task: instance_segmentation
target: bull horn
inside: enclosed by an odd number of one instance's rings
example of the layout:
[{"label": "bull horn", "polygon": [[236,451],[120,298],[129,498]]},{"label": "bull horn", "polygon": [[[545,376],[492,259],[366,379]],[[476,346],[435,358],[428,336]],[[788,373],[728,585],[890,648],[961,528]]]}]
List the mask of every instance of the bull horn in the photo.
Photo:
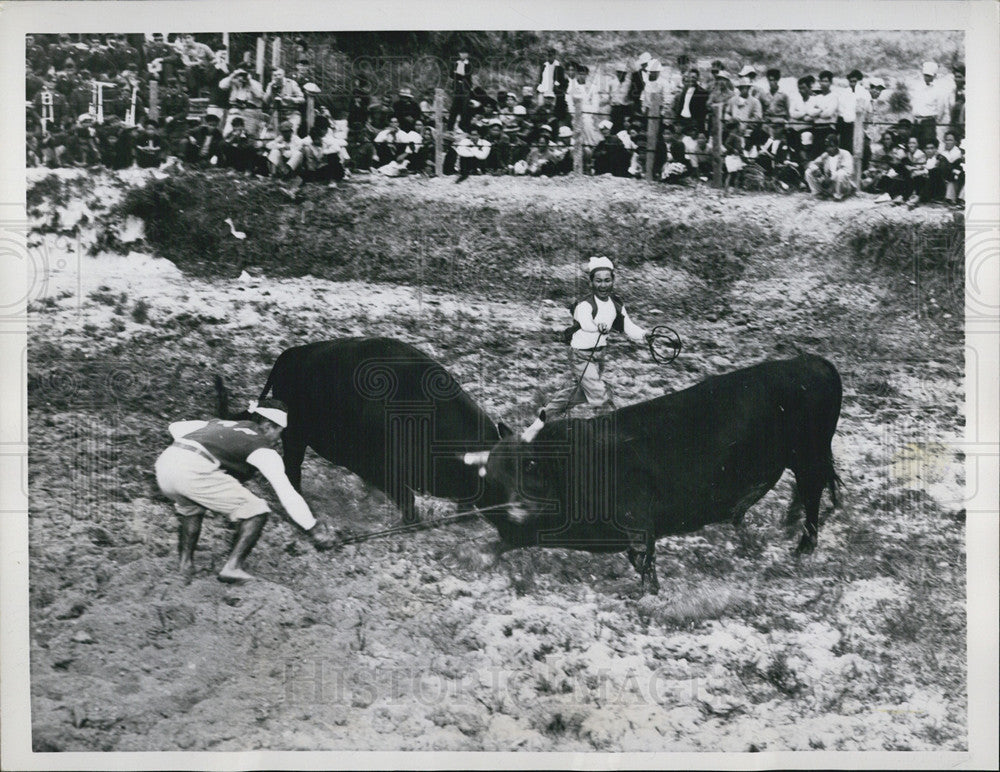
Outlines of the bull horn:
[{"label": "bull horn", "polygon": [[477,465],[481,467],[485,466],[487,464],[490,453],[489,449],[484,451],[474,452],[468,452],[463,455],[463,460],[466,465],[473,466]]}]

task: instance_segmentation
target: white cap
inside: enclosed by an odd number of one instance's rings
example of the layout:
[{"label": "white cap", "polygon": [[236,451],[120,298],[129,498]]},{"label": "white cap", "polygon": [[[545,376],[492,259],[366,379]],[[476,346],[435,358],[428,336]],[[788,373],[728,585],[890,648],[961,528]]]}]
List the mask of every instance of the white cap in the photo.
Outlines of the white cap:
[{"label": "white cap", "polygon": [[606,129],[610,130],[613,126],[612,122],[607,120],[602,120],[598,125],[598,129]]},{"label": "white cap", "polygon": [[643,52],[638,59],[638,63],[640,66],[649,62],[653,59],[649,52]]},{"label": "white cap", "polygon": [[587,271],[591,274],[597,270],[614,270],[614,266],[612,262],[608,257],[602,256],[597,256],[589,258]]},{"label": "white cap", "polygon": [[813,133],[806,131],[801,134],[800,139],[801,144],[805,146],[811,146],[813,143]]},{"label": "white cap", "polygon": [[561,138],[567,138],[573,136],[573,129],[568,126],[564,125],[559,127],[558,136]]},{"label": "white cap", "polygon": [[747,77],[751,75],[756,75],[756,71],[754,67],[750,65],[746,65],[739,71],[739,76],[743,77]]},{"label": "white cap", "polygon": [[649,72],[658,72],[662,70],[662,66],[659,60],[651,59],[648,64],[647,68]]},{"label": "white cap", "polygon": [[555,94],[554,91],[549,90],[551,91],[546,91],[542,93],[543,98],[549,98],[547,97],[555,98]]},{"label": "white cap", "polygon": [[628,72],[628,66],[623,62],[616,62],[613,66],[614,71],[619,72]]},{"label": "white cap", "polygon": [[303,85],[302,90],[308,93],[314,93],[312,94],[320,93],[321,89],[317,84],[310,82]]},{"label": "white cap", "polygon": [[928,61],[923,63],[922,71],[924,75],[936,76],[938,69],[938,65],[934,62]]},{"label": "white cap", "polygon": [[882,78],[878,77],[871,77],[868,83],[869,87],[873,87],[886,88],[885,82]]},{"label": "white cap", "polygon": [[277,408],[259,407],[255,400],[250,402],[248,412],[252,414],[255,413],[261,415],[276,424],[283,428],[287,428],[287,413]]},{"label": "white cap", "polygon": [[521,116],[526,115],[527,112],[525,106],[519,104],[514,106],[513,111],[512,111],[514,115],[519,115]]}]

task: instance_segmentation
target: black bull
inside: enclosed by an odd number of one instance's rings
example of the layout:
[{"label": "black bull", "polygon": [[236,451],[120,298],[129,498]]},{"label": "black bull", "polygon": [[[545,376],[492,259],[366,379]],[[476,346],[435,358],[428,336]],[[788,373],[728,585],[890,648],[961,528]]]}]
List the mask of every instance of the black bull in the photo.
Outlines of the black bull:
[{"label": "black bull", "polygon": [[305,451],[308,446],[326,460],[349,469],[371,485],[385,492],[399,507],[406,522],[416,521],[414,492],[455,500],[462,509],[496,503],[483,498],[484,486],[478,470],[463,463],[464,454],[490,449],[502,438],[498,427],[441,365],[411,345],[389,338],[349,338],[303,345],[285,350],[276,360],[259,398],[264,399],[270,391],[288,407],[288,425],[282,435],[285,472],[298,490]]},{"label": "black bull", "polygon": [[803,504],[806,516],[798,551],[807,553],[816,547],[821,493],[828,486],[835,506],[837,480],[830,445],[838,421],[842,396],[841,380],[834,366],[818,356],[802,355],[793,359],[768,362],[706,380],[685,390],[626,407],[592,419],[571,419],[547,423],[532,437],[507,437],[489,452],[469,460],[485,465],[486,483],[493,496],[509,502],[508,513],[487,513],[502,538],[501,549],[536,545],[604,552],[625,551],[642,578],[643,589],[659,590],[655,567],[655,541],[663,536],[694,531],[706,525],[726,521],[738,523],[749,508],[775,486],[786,468],[794,473],[797,492],[789,516]]}]

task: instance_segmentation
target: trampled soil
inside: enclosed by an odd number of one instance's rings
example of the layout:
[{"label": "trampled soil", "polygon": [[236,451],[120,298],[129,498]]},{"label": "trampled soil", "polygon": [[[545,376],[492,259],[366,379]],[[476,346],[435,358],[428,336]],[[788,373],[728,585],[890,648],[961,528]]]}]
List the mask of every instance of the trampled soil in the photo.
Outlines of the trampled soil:
[{"label": "trampled soil", "polygon": [[[373,180],[371,194],[443,201],[530,200],[534,205],[580,207],[606,196],[657,196],[650,207],[724,220],[759,217],[781,224],[774,238],[802,246],[780,261],[765,249],[741,257],[739,276],[721,290],[727,301],[699,314],[680,301],[705,284],[689,264],[651,263],[620,272],[619,285],[639,323],[667,322],[683,336],[686,349],[670,367],[656,366],[642,350],[617,342],[607,374],[621,404],[641,400],[744,365],[806,349],[830,358],[842,373],[846,400],[833,448],[843,485],[841,507],[827,514],[815,555],[797,558],[780,522],[791,493],[788,476],[749,512],[741,530],[726,524],[658,542],[661,594],[638,598],[638,580],[624,556],[537,549],[509,553],[493,566],[480,563],[477,550],[495,534],[478,521],[317,553],[282,515],[273,515],[248,565],[258,581],[236,588],[215,581],[232,533],[223,519],[206,519],[193,582],[185,586],[175,572],[176,518],[155,485],[151,463],[168,441],[167,422],[213,414],[212,374],[220,371],[240,398],[255,396],[277,354],[289,345],[347,335],[390,335],[413,343],[442,361],[492,416],[520,427],[559,381],[566,352],[551,333],[569,322],[562,301],[528,293],[521,299],[394,284],[302,278],[192,278],[136,240],[134,253],[85,255],[65,233],[32,234],[50,272],[45,290],[30,304],[29,359],[31,676],[33,742],[35,750],[725,750],[959,750],[966,747],[964,484],[962,460],[954,450],[964,422],[962,312],[954,297],[931,296],[944,285],[903,268],[849,258],[838,235],[852,221],[936,223],[952,216],[941,209],[877,210],[869,197],[840,205],[773,195],[722,196],[715,191],[671,191],[615,180],[502,180],[470,180],[463,190],[443,181]],[[304,471],[304,494],[319,517],[357,533],[395,525],[399,516],[380,494],[310,453]],[[103,209],[75,199],[61,203],[61,223],[92,244]],[[422,499],[424,518],[451,514],[452,503]],[[118,183],[94,180],[104,207],[119,193]],[[577,266],[542,266],[572,276]],[[511,284],[539,275],[535,265]]]}]

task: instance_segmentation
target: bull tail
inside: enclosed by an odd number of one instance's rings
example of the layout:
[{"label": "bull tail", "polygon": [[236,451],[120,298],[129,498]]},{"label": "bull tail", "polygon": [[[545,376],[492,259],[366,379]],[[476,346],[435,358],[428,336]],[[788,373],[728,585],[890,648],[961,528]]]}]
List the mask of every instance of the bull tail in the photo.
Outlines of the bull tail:
[{"label": "bull tail", "polygon": [[273,366],[259,395],[258,402],[264,400],[272,389],[273,383],[282,361],[282,355],[280,355]]},{"label": "bull tail", "polygon": [[827,486],[829,491],[833,508],[835,509],[839,507],[838,492],[838,488],[843,485],[843,481],[835,471],[831,456],[828,468]]}]

